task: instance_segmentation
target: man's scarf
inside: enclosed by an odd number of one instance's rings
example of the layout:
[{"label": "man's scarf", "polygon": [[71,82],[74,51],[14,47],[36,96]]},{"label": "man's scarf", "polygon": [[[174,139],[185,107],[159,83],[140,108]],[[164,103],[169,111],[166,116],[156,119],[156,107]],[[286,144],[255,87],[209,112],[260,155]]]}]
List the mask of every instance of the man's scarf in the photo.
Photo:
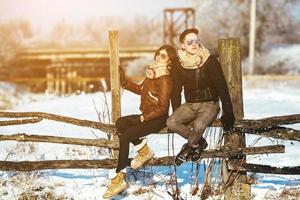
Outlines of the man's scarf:
[{"label": "man's scarf", "polygon": [[178,53],[179,59],[183,68],[190,69],[196,69],[201,67],[206,62],[210,55],[210,53],[208,49],[201,45],[197,53],[193,55],[189,54],[185,51],[181,49],[177,51],[179,52]]}]

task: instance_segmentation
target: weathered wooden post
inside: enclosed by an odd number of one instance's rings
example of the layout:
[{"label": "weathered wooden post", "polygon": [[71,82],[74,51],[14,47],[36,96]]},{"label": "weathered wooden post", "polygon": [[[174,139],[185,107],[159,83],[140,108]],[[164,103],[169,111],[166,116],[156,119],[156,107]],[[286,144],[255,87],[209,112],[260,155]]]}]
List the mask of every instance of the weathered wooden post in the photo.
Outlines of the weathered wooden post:
[{"label": "weathered wooden post", "polygon": [[[220,39],[218,45],[219,53],[219,57],[223,72],[227,82],[230,95],[233,106],[234,116],[235,114],[236,119],[242,119],[244,116],[243,104],[242,81],[241,58],[241,53],[240,42],[239,38],[231,38],[227,39]],[[238,171],[238,175],[228,176],[228,172],[227,163],[224,159],[223,164],[223,175],[224,183],[229,184],[233,182],[229,187],[226,187],[225,195],[225,199],[250,199],[251,194],[250,189],[250,185],[246,184],[247,178],[246,174],[242,172]],[[237,134],[232,134],[225,137],[224,141],[224,145],[229,145],[233,149],[240,147],[245,147],[245,137]],[[239,160],[243,159],[242,157],[238,159]]]},{"label": "weathered wooden post", "polygon": [[[121,116],[120,92],[119,68],[119,62],[120,64],[119,57],[119,38],[118,31],[114,30],[113,31],[109,31],[109,43],[110,63],[110,81],[111,87],[112,107],[112,122],[115,123],[117,119],[117,118]],[[116,150],[113,153],[115,159],[118,155],[118,151]],[[118,137],[117,136],[113,136],[113,140],[118,141]]]}]

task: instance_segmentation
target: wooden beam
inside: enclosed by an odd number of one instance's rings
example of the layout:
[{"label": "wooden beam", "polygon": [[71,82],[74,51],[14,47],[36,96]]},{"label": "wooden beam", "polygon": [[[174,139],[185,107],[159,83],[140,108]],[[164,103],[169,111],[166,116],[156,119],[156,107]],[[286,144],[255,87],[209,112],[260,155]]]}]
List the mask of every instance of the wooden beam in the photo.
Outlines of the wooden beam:
[{"label": "wooden beam", "polygon": [[[267,127],[265,131],[256,129],[239,128],[235,128],[235,130],[240,133],[253,134],[265,137],[272,137],[277,139],[290,140],[299,141],[300,143],[300,131],[295,129],[282,127],[277,126],[275,127],[271,127],[269,130]],[[235,131],[234,131],[235,134],[237,132]],[[228,133],[226,134],[230,134],[232,133]]]},{"label": "wooden beam", "polygon": [[[300,123],[300,114],[293,114],[295,115],[291,115],[277,116],[259,119],[237,119],[235,123],[235,127],[240,128],[258,129],[261,128],[286,124],[291,124]],[[72,119],[76,120],[88,122],[92,122],[93,126],[99,127],[104,126],[106,130],[111,132],[115,131],[115,128],[113,124],[107,124],[93,121],[76,119],[77,118],[71,118],[72,120],[68,120],[65,118],[69,118],[71,117],[60,116],[62,115],[57,115],[49,113],[41,112],[0,112],[0,117],[9,118],[23,118],[38,117],[51,120],[58,121],[60,120],[58,119],[62,119],[64,120],[60,122],[70,123],[74,124],[73,123]],[[222,127],[222,125],[219,119],[215,119],[217,120],[214,120],[211,126],[216,127]],[[95,123],[99,124],[97,125],[93,124]],[[77,123],[80,124],[82,123]]]},{"label": "wooden beam", "polygon": [[289,124],[300,123],[300,114],[292,114],[294,115],[276,116],[270,117],[257,120],[252,120],[248,119],[244,120],[240,120],[244,127],[245,126],[246,126],[250,128],[269,127],[270,126],[285,125]]},{"label": "wooden beam", "polygon": [[[282,127],[276,127],[273,129],[265,131],[256,131],[262,127],[263,123],[269,125],[271,124],[276,125],[284,123],[284,124],[289,123],[289,119],[294,123],[300,123],[300,114],[296,115],[292,115],[280,116],[273,117],[254,120],[249,120],[245,119],[236,121],[235,127],[239,129],[252,129],[254,130],[245,133],[253,134],[281,139],[287,140],[291,140],[300,141],[300,131],[294,129]],[[86,120],[82,120],[74,118],[47,113],[39,112],[0,112],[0,117],[9,118],[28,118],[32,117],[33,119],[12,120],[6,121],[0,121],[0,126],[9,125],[17,125],[27,123],[36,123],[44,119],[52,120],[60,122],[68,123],[80,126],[95,128],[101,130],[105,132],[116,132],[116,127],[112,124],[108,124],[92,121]],[[223,126],[218,118],[212,124],[213,127],[218,127]],[[169,132],[166,127],[159,132],[163,134]]]},{"label": "wooden beam", "polygon": [[35,118],[28,119],[12,120],[4,121],[0,121],[0,126],[7,126],[18,125],[32,123],[36,123],[41,121],[42,120],[44,119],[39,117],[33,117]]},{"label": "wooden beam", "polygon": [[244,170],[248,172],[259,173],[272,174],[276,174],[295,175],[299,175],[300,173],[300,166],[290,167],[276,167],[268,165],[264,165],[248,163],[243,162],[242,164],[240,163],[231,163],[229,164],[233,166],[240,165],[240,168],[237,170]]},{"label": "wooden beam", "polygon": [[79,126],[95,128],[105,132],[114,132],[115,130],[115,126],[111,124],[107,124],[99,122],[87,120],[83,120],[70,117],[62,116],[48,113],[40,112],[0,112],[0,117],[9,118],[19,118],[34,117],[46,119],[55,121],[67,123]]},{"label": "wooden beam", "polygon": [[288,140],[292,140],[300,142],[300,131],[298,130],[293,129],[289,128],[277,128],[272,130],[260,133],[258,135],[269,137],[271,137],[279,139]]},{"label": "wooden beam", "polygon": [[[109,44],[110,64],[110,76],[111,92],[112,106],[111,104],[112,116],[112,123],[115,123],[117,119],[121,116],[121,112],[120,91],[120,85],[119,68],[120,64],[119,51],[119,36],[118,31],[114,30],[115,31],[109,31]],[[114,151],[113,154],[114,158],[118,158],[118,151]],[[118,137],[115,135],[113,135],[113,140],[118,142]]]},{"label": "wooden beam", "polygon": [[[219,58],[225,78],[227,82],[228,88],[233,106],[233,111],[236,119],[240,120],[244,118],[243,98],[242,85],[241,50],[240,42],[240,38],[229,38],[227,39],[220,39],[218,42]],[[228,172],[226,166],[223,171],[224,176],[223,177],[224,184],[224,188],[226,188],[225,195],[225,199],[250,199],[251,193],[250,189],[251,189],[250,185],[242,184],[246,182],[247,176],[244,174],[239,174],[237,179],[232,181],[227,179],[232,179]],[[234,149],[238,148],[245,147],[245,135],[233,134],[224,136],[224,145],[230,145],[230,147]],[[233,183],[233,185],[228,187],[227,183]],[[227,165],[225,159],[222,164]]]},{"label": "wooden beam", "polygon": [[[53,143],[66,144],[79,145],[92,146],[103,147],[113,149],[118,149],[119,147],[118,142],[109,140],[103,138],[97,139],[72,138],[67,137],[63,137],[43,135],[30,135],[21,133],[19,134],[8,135],[6,134],[0,134],[0,141],[4,141],[11,140],[9,141],[28,142],[38,142]],[[234,150],[228,148],[222,150],[208,150],[203,153],[203,156],[206,157],[206,152],[207,152],[214,157],[232,157],[232,155],[238,155],[236,156],[254,154],[256,153],[252,151],[262,151],[265,153],[271,153],[274,151],[282,153],[281,151],[284,151],[284,145],[277,145],[273,146],[251,147],[234,149]],[[225,155],[220,155],[220,151],[224,154]]]},{"label": "wooden beam", "polygon": [[88,139],[80,138],[60,137],[56,136],[40,135],[30,135],[22,133],[10,135],[4,134],[0,134],[0,141],[5,141],[10,140],[8,141],[28,142],[40,142],[51,143],[68,144],[77,145],[92,146],[103,147],[111,149],[116,149],[120,148],[118,142],[113,141],[102,138],[98,139]]},{"label": "wooden beam", "polygon": [[[98,168],[104,168],[108,169],[116,167],[117,161],[116,159],[106,159],[102,160],[60,160],[38,161],[24,161],[20,162],[0,161],[0,171],[31,171],[35,170],[56,169],[72,169],[79,168],[83,169]],[[237,150],[231,151],[233,150],[208,150],[203,152],[202,156],[203,158],[220,157],[237,156],[257,154],[272,153],[284,153],[284,145],[273,145],[275,146],[255,147],[250,147],[243,149]],[[154,158],[147,163],[148,166],[166,166],[174,164],[174,157],[170,156],[165,157]]]}]

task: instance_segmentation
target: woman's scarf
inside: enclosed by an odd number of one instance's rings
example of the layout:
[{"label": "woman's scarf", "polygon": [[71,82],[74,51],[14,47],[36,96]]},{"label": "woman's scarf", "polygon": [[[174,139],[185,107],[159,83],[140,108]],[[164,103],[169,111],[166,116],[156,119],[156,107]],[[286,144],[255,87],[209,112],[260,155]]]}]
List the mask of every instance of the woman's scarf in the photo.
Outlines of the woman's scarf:
[{"label": "woman's scarf", "polygon": [[179,59],[183,68],[190,69],[196,69],[201,67],[206,62],[210,55],[210,53],[208,49],[201,45],[197,53],[193,55],[189,54],[185,51],[181,49],[177,51],[179,52],[178,53]]},{"label": "woman's scarf", "polygon": [[148,67],[146,70],[146,77],[149,79],[153,79],[158,78],[165,75],[169,75],[170,73],[170,69],[169,62],[159,62],[153,61]]}]

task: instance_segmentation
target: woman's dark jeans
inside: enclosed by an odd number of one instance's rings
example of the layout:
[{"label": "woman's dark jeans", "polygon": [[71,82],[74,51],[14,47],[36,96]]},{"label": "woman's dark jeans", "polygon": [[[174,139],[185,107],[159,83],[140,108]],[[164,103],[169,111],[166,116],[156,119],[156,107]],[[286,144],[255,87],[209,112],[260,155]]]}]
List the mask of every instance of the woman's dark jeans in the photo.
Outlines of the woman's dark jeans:
[{"label": "woman's dark jeans", "polygon": [[142,140],[140,138],[150,134],[159,132],[162,128],[166,127],[166,121],[168,117],[167,115],[160,117],[148,121],[140,122],[139,120],[139,116],[141,115],[128,115],[130,116],[126,116],[118,118],[116,122],[116,126],[118,131],[119,137],[119,154],[117,167],[116,171],[117,173],[123,169],[127,166],[130,166],[129,157],[128,159],[129,153],[129,144],[130,142],[136,145],[140,144]]}]

